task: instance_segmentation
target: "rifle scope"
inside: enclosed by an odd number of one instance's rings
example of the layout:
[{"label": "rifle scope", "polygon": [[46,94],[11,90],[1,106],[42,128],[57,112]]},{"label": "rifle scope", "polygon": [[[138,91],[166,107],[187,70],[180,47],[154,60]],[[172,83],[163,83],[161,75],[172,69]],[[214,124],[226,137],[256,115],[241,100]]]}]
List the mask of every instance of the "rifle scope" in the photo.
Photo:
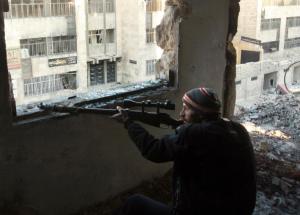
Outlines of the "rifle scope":
[{"label": "rifle scope", "polygon": [[151,107],[162,108],[168,110],[175,110],[175,104],[170,101],[171,100],[166,100],[166,101],[162,103],[163,102],[153,102],[150,100],[143,101],[141,102],[137,102],[129,99],[125,99],[124,98],[123,103],[124,108],[139,107]]}]

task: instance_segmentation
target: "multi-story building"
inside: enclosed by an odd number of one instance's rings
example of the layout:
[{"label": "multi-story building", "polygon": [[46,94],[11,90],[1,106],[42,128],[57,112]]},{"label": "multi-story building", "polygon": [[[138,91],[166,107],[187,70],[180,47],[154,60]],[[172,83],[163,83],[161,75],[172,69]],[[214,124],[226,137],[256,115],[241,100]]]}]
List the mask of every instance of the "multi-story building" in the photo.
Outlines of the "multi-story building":
[{"label": "multi-story building", "polygon": [[237,65],[237,86],[238,98],[245,98],[259,95],[264,90],[277,87],[284,84],[284,71],[290,64],[295,64],[287,74],[286,78],[286,82],[289,86],[295,83],[300,83],[300,64],[294,62],[300,61],[300,0],[256,0],[254,5],[252,0],[244,0],[240,2],[241,9],[239,17],[238,32],[234,40],[234,44],[237,51]]},{"label": "multi-story building", "polygon": [[165,0],[128,0],[124,1],[120,0],[120,7],[122,11],[121,15],[128,18],[122,20],[120,24],[122,27],[122,58],[123,82],[131,82],[133,79],[138,81],[154,79],[155,75],[156,67],[156,62],[160,57],[163,51],[156,46],[156,39],[155,28],[160,22],[163,16],[164,6]]},{"label": "multi-story building", "polygon": [[117,83],[127,83],[155,79],[155,63],[162,53],[155,43],[155,27],[162,17],[164,1],[160,0],[145,1],[141,0],[16,0],[9,0],[10,11],[5,14],[6,37],[8,60],[8,66],[12,79],[14,94],[17,104],[23,104],[67,96],[86,91],[107,88]]}]

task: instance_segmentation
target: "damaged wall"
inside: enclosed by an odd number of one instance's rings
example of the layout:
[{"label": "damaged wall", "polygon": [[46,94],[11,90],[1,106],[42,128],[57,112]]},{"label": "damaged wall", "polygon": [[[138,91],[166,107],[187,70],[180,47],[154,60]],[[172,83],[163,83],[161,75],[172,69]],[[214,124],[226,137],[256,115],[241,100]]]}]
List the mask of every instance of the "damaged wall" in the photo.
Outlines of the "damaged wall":
[{"label": "damaged wall", "polygon": [[[89,115],[80,115],[82,116],[57,119],[17,126],[1,132],[0,147],[0,172],[2,177],[0,183],[0,207],[8,204],[29,205],[37,209],[43,214],[55,215],[66,214],[76,211],[80,207],[91,204],[109,197],[136,185],[142,181],[163,174],[170,165],[159,165],[143,160],[137,150],[130,141],[122,126],[104,117]],[[182,20],[179,26],[180,37],[179,48],[179,90],[171,93],[169,98],[177,103],[177,114],[181,106],[181,98],[185,91],[193,87],[204,86],[215,88],[221,98],[222,97],[223,81],[226,64],[226,43],[229,21],[229,0],[222,1],[216,0],[191,0],[187,2],[190,8],[187,18]],[[1,70],[0,83],[2,92],[0,96],[1,107],[8,106],[7,96],[8,87],[3,88],[2,83],[6,83],[8,76]],[[0,117],[2,123],[9,125],[9,111],[1,108]],[[157,136],[169,131],[150,128],[151,132]],[[1,17],[1,28],[3,31],[3,18]],[[1,33],[1,41],[4,41],[4,35]],[[2,57],[0,65],[5,63]],[[1,57],[5,51],[1,49]]]},{"label": "damaged wall", "polygon": [[226,65],[226,61],[225,54],[229,20],[229,0],[223,1],[214,0],[208,1],[201,1],[193,0],[189,2],[192,9],[191,15],[185,20],[180,23],[179,63],[179,82],[180,96],[188,89],[201,86],[206,86],[215,89],[221,99],[222,98],[223,82],[224,73]]}]

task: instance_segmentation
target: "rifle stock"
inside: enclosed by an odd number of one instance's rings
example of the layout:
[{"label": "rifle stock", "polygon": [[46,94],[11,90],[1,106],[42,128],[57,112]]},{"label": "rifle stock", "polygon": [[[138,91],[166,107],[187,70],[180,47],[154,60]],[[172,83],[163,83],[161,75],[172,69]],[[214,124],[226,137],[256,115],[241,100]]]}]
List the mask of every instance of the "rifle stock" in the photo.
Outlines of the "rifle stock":
[{"label": "rifle stock", "polygon": [[[172,127],[174,129],[183,123],[169,116],[168,114],[164,113],[146,112],[126,109],[128,115],[131,119],[135,121],[139,121],[156,127],[160,127],[162,124],[168,126]],[[40,104],[40,108],[46,111],[65,113],[75,114],[86,113],[90,113],[103,115],[107,115],[111,116],[120,112],[116,109],[92,108],[84,108],[70,107],[51,105],[46,105]]]}]

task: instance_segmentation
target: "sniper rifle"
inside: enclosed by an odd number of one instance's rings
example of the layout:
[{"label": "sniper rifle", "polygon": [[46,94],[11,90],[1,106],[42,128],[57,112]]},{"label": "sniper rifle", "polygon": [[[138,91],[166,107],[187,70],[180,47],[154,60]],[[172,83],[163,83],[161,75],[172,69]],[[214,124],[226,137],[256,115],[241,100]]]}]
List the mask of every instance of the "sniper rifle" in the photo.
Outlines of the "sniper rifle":
[{"label": "sniper rifle", "polygon": [[[169,101],[162,103],[158,102],[154,103],[149,100],[148,101],[138,102],[131,100],[125,99],[127,100],[123,100],[123,105],[124,109],[128,114],[129,118],[135,121],[139,121],[152,126],[159,127],[163,125],[170,127],[174,129],[183,123],[182,121],[179,121],[171,117],[169,114],[160,112],[160,108],[171,110],[175,110],[175,105]],[[91,113],[111,116],[120,112],[116,109],[94,108],[70,107],[63,106],[57,105],[50,105],[40,104],[39,108],[46,111],[55,112],[75,114],[87,113]],[[156,112],[146,112],[144,107],[156,107]],[[140,106],[142,110],[141,111],[137,110],[131,110],[127,108],[131,107],[135,107],[136,106]]]}]

